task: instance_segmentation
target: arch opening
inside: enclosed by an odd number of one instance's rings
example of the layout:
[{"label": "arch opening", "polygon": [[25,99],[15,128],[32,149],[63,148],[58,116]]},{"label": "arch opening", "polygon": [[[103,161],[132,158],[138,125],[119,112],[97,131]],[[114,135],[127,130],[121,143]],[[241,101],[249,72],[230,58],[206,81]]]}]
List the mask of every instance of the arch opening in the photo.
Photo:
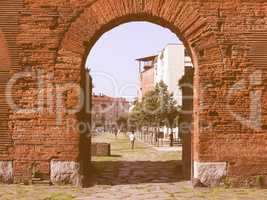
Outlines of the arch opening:
[{"label": "arch opening", "polygon": [[[144,16],[139,16],[136,18],[132,16],[129,18],[123,18],[116,21],[112,22],[99,31],[92,39],[85,44],[87,48],[83,63],[90,69],[90,73],[93,80],[93,85],[97,87],[94,82],[94,75],[98,74],[91,71],[93,66],[90,65],[90,58],[95,46],[103,37],[107,38],[109,37],[108,33],[119,27],[127,26],[129,24],[134,23],[138,24],[143,22],[168,30],[168,34],[173,34],[177,41],[171,44],[166,43],[166,44],[158,49],[150,50],[150,54],[156,55],[153,61],[153,84],[153,88],[163,80],[163,74],[156,75],[161,69],[165,68],[172,71],[164,78],[166,86],[172,86],[171,91],[168,88],[168,92],[171,93],[178,91],[179,95],[175,93],[175,100],[180,110],[179,113],[180,117],[175,126],[171,129],[164,125],[162,125],[157,129],[150,127],[150,131],[146,130],[147,126],[139,127],[135,127],[136,136],[140,141],[150,145],[159,146],[162,148],[169,146],[174,149],[173,145],[177,147],[175,152],[177,157],[175,159],[179,157],[184,162],[175,163],[177,169],[180,167],[183,171],[176,174],[177,178],[191,178],[192,166],[192,143],[191,138],[193,107],[193,82],[194,70],[191,57],[192,53],[177,37],[178,33],[174,32],[174,28],[170,29],[166,22],[164,24],[164,28],[162,25],[164,20],[160,21],[155,18],[149,18],[149,20],[145,20]],[[101,112],[94,110],[95,104],[100,104],[98,110],[103,110],[103,102],[108,101],[109,97],[103,94],[98,95],[93,93],[92,100],[92,111],[91,115],[92,123],[91,125],[94,138],[96,132],[106,132],[113,133],[117,138],[117,133],[119,128],[116,123],[110,126],[104,124],[102,115],[106,117],[105,111]],[[97,148],[104,148],[101,143],[101,140],[98,139],[94,140],[93,149],[93,153],[97,155]],[[132,123],[127,120],[127,129],[118,132],[130,132],[131,130],[129,123]],[[133,101],[133,108],[135,103],[142,101],[138,94],[135,101]],[[169,69],[167,64],[161,66],[159,62],[173,62],[173,64],[169,64]],[[112,145],[116,145],[116,141],[114,142],[109,135],[108,140]],[[138,73],[139,85],[143,85],[141,84],[139,75],[142,74],[143,66],[142,68]],[[95,158],[93,162],[97,166],[102,164],[100,162],[96,163],[99,159]],[[171,73],[175,73],[178,72],[176,77],[171,76]],[[174,137],[170,143],[170,132]],[[110,105],[113,109],[117,105],[112,103]],[[164,56],[169,57],[173,56],[172,58],[164,60]],[[174,161],[165,162],[169,166]],[[140,86],[138,86],[139,93],[142,93]],[[137,56],[131,60],[138,59]],[[105,59],[105,54],[101,56]],[[138,63],[136,63],[136,68],[138,68]],[[101,117],[97,121],[97,116]],[[143,91],[143,96],[145,95],[145,91]],[[125,27],[125,35],[127,29]],[[106,110],[106,102],[104,110]],[[163,137],[159,136],[163,133]],[[105,162],[101,162],[104,166]],[[157,165],[157,161],[153,164]],[[131,110],[129,114],[131,116]],[[157,39],[162,40],[162,38]],[[119,98],[121,98],[119,93]]]}]

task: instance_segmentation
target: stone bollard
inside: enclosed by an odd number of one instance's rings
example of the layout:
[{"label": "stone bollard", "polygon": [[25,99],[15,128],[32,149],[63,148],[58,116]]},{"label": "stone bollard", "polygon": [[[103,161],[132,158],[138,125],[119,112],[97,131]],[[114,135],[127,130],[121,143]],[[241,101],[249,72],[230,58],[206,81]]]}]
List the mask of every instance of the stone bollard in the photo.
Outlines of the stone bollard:
[{"label": "stone bollard", "polygon": [[111,154],[111,147],[109,143],[93,143],[91,146],[92,157],[93,156],[110,156]]}]

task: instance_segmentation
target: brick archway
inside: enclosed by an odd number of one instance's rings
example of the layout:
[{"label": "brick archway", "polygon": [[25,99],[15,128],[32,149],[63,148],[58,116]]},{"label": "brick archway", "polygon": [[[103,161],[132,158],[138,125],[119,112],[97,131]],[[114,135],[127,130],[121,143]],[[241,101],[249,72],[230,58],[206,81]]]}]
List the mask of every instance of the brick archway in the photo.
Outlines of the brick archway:
[{"label": "brick archway", "polygon": [[[9,131],[12,137],[13,146],[7,154],[1,160],[12,160],[13,175],[15,183],[31,179],[33,168],[39,170],[48,180],[49,176],[53,182],[78,183],[83,170],[82,158],[84,154],[83,136],[74,130],[69,130],[69,121],[74,124],[80,122],[84,116],[76,114],[66,114],[56,107],[57,86],[71,83],[80,85],[84,85],[84,69],[85,59],[91,47],[103,33],[120,24],[131,21],[149,21],[167,27],[177,34],[190,52],[196,67],[195,78],[194,124],[193,145],[194,178],[200,179],[203,183],[210,185],[218,182],[222,177],[226,176],[239,182],[255,181],[257,176],[261,175],[266,176],[267,166],[266,132],[267,128],[266,99],[266,74],[267,53],[262,47],[266,45],[267,24],[266,19],[266,3],[236,0],[216,1],[189,0],[185,1],[160,0],[87,0],[67,1],[63,0],[53,1],[47,0],[22,2],[18,0],[16,4],[22,12],[13,14],[20,17],[20,22],[17,26],[17,43],[14,43],[14,35],[8,29],[6,35],[10,34],[9,41],[9,46],[20,50],[20,63],[13,69],[32,71],[42,69],[45,86],[41,91],[35,83],[34,76],[28,77],[20,81],[14,94],[17,98],[17,104],[23,108],[30,108],[36,105],[37,96],[42,92],[52,94],[45,97],[44,101],[53,101],[52,107],[45,107],[44,111],[32,113],[13,111],[10,117]],[[75,102],[75,93],[60,91],[64,97],[65,106],[71,108]],[[11,59],[12,63],[17,63],[17,55],[13,54]],[[56,123],[58,111],[61,117],[61,125]],[[257,119],[257,113],[261,109],[261,119]],[[5,22],[0,20],[0,25],[5,27]],[[252,113],[252,121],[248,120]],[[258,107],[258,100],[262,101]]]},{"label": "brick archway", "polygon": [[[212,25],[203,17],[198,12],[198,4],[179,2],[175,2],[167,1],[162,5],[158,3],[146,3],[138,1],[128,2],[130,1],[123,1],[119,4],[114,1],[99,0],[83,11],[80,15],[69,27],[62,40],[58,53],[56,67],[60,68],[65,65],[71,66],[67,63],[61,63],[66,59],[71,60],[75,59],[76,61],[69,70],[80,70],[80,74],[83,79],[85,61],[89,52],[94,44],[104,33],[121,24],[133,21],[148,21],[168,28],[178,36],[182,40],[192,57],[195,68],[195,82],[194,84],[201,87],[200,78],[204,76],[199,69],[206,65],[213,65],[222,66],[223,62],[221,49],[218,43],[218,37],[208,28]],[[202,162],[200,158],[201,152],[199,148],[200,144],[199,137],[201,131],[198,125],[198,119],[201,114],[199,100],[206,97],[199,91],[199,87],[195,87],[195,101],[194,112],[195,116],[194,137],[194,154],[191,150],[191,146],[184,146],[185,156],[183,159],[185,164],[184,169],[189,175],[191,171],[191,160],[193,159],[195,163]],[[226,169],[226,164],[214,161],[214,165]],[[198,176],[198,169],[195,169],[195,176]],[[170,7],[177,7],[177,10],[171,10]],[[207,62],[207,55],[212,55]],[[195,156],[191,159],[191,154]],[[82,78],[80,82],[84,82]],[[65,73],[69,73],[67,70]]]}]

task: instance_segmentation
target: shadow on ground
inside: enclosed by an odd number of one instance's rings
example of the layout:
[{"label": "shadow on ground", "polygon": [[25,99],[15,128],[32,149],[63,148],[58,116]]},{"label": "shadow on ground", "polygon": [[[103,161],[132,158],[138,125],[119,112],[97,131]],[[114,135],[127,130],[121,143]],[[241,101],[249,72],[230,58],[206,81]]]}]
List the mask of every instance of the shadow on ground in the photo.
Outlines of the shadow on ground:
[{"label": "shadow on ground", "polygon": [[185,180],[182,173],[182,161],[174,161],[92,161],[92,168],[90,171],[91,176],[88,182],[89,186],[96,185],[125,185],[130,184],[153,183],[170,183],[177,182]]},{"label": "shadow on ground", "polygon": [[111,155],[108,157],[113,158],[121,158],[123,156],[119,155]]}]

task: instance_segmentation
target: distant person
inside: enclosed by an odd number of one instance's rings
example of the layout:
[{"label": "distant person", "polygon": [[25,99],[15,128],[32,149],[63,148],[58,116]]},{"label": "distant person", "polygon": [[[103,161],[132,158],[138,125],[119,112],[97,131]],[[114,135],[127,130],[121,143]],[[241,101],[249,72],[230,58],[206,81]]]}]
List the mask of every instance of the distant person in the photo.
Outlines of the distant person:
[{"label": "distant person", "polygon": [[134,131],[132,131],[129,136],[129,137],[131,144],[131,149],[133,150],[135,146],[135,135]]},{"label": "distant person", "polygon": [[115,139],[117,139],[118,134],[119,136],[120,130],[117,130],[116,132],[116,129],[114,133],[115,135]]},{"label": "distant person", "polygon": [[173,147],[174,136],[172,132],[169,134],[170,142],[170,147]]}]

